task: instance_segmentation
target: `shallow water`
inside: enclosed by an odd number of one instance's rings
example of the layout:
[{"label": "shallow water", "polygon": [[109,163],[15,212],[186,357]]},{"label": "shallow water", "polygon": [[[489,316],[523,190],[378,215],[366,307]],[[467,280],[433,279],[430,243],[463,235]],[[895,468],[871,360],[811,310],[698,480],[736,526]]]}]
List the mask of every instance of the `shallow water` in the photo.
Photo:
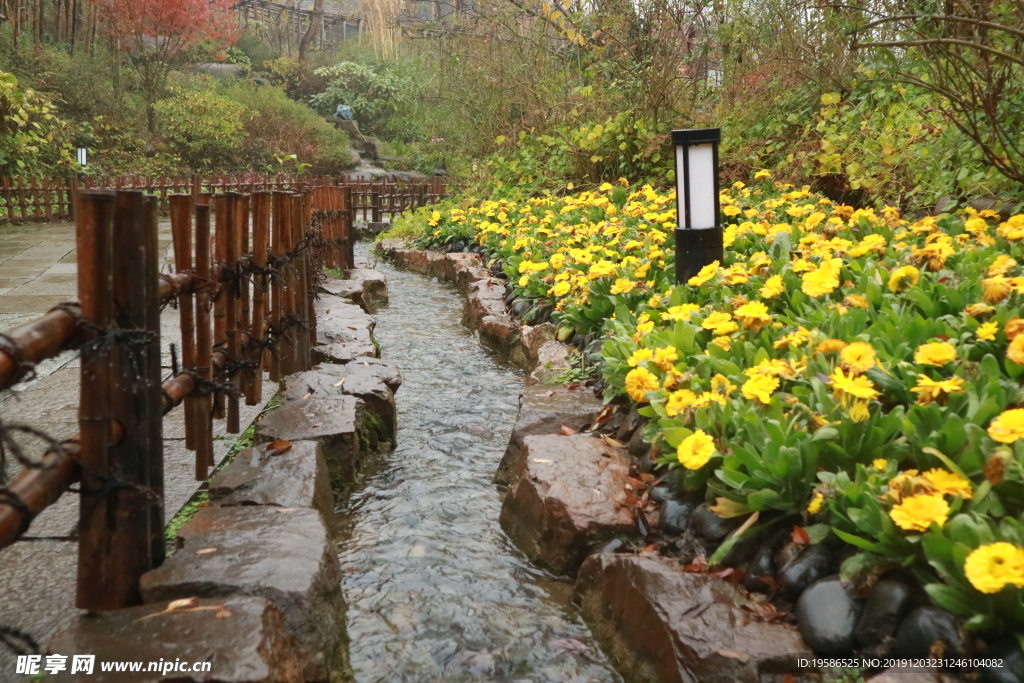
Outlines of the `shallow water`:
[{"label": "shallow water", "polygon": [[[397,394],[399,425],[396,450],[373,459],[364,471],[364,479],[340,513],[339,550],[348,615],[352,665],[358,681],[620,681],[570,604],[572,584],[533,567],[505,536],[498,524],[500,497],[490,479],[505,449],[515,417],[523,375],[487,353],[461,324],[462,298],[445,284],[380,263],[374,266],[387,275],[391,305],[378,311],[376,333],[382,357],[399,365],[405,382]],[[367,247],[361,244],[356,257],[366,259]]]}]

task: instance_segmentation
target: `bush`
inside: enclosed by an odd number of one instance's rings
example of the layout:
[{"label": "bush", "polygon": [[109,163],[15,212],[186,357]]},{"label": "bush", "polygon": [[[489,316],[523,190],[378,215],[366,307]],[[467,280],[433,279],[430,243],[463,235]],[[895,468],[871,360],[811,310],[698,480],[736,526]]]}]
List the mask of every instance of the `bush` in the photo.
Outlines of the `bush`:
[{"label": "bush", "polygon": [[392,117],[398,109],[407,85],[406,81],[389,68],[352,62],[342,62],[333,66],[317,69],[314,74],[329,80],[323,91],[310,98],[310,104],[324,116],[332,116],[339,104],[345,104],[352,107],[356,118],[367,132],[381,133],[386,130]]},{"label": "bush", "polygon": [[32,89],[21,87],[17,78],[12,74],[0,71],[0,175],[12,176],[49,173],[56,168],[70,168],[72,163],[70,152],[70,127],[56,115],[57,110],[53,103]]},{"label": "bush", "polygon": [[281,167],[275,160],[295,155],[295,166],[308,165],[310,172],[317,174],[336,174],[352,167],[352,154],[346,134],[335,128],[305,105],[289,99],[281,88],[270,86],[262,86],[249,82],[237,82],[222,87],[221,92],[224,97],[247,112],[243,125],[244,141],[239,152],[240,157],[248,167],[279,171]]},{"label": "bush", "polygon": [[247,111],[243,105],[209,91],[180,92],[176,96],[155,102],[154,109],[170,149],[181,158],[184,163],[193,170],[208,170],[232,168],[238,165],[240,158],[239,149],[244,140],[243,126]]}]

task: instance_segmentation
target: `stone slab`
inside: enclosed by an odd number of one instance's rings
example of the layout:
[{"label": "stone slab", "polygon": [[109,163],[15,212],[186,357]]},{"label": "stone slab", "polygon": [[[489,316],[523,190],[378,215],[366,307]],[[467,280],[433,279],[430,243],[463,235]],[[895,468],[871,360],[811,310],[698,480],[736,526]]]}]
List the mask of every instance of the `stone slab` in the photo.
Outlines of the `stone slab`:
[{"label": "stone slab", "polygon": [[506,486],[518,477],[523,465],[523,440],[526,436],[539,435],[561,435],[563,426],[579,432],[592,425],[603,405],[590,389],[583,387],[570,389],[563,385],[538,384],[525,387],[519,398],[519,412],[505,452],[494,476],[494,483]]},{"label": "stone slab", "polygon": [[535,368],[530,376],[534,380],[541,383],[549,383],[555,380],[571,368],[570,359],[572,349],[564,343],[554,340],[543,343],[539,349]]},{"label": "stone slab", "polygon": [[488,280],[478,280],[469,285],[466,295],[466,300],[463,312],[462,325],[472,330],[476,330],[480,328],[483,319],[488,316],[494,316],[498,317],[506,315],[504,285]]},{"label": "stone slab", "polygon": [[360,454],[360,443],[363,407],[359,400],[349,395],[335,398],[314,398],[292,401],[268,414],[256,425],[255,444],[261,444],[281,440],[292,442],[306,440],[314,441],[320,444],[331,474],[332,485],[339,486],[351,481],[357,468]]},{"label": "stone slab", "polygon": [[326,461],[319,444],[312,441],[294,441],[285,449],[281,443],[271,450],[269,443],[241,450],[230,464],[211,478],[208,489],[211,502],[220,505],[267,505],[287,508],[298,507],[317,509],[326,520],[332,515],[334,507]]},{"label": "stone slab", "polygon": [[[267,600],[259,597],[234,596],[221,599],[203,599],[168,611],[168,604],[163,602],[79,617],[50,640],[46,653],[68,656],[68,670],[45,678],[57,682],[86,680],[98,683],[144,682],[173,680],[177,683],[302,683],[306,680],[299,652],[284,626],[281,612]],[[169,672],[165,675],[155,672],[102,672],[98,662],[155,662],[162,660],[168,664],[209,662],[209,672]],[[97,662],[91,675],[71,672],[71,655],[93,653]]]},{"label": "stone slab", "polygon": [[374,362],[355,360],[343,365],[324,365],[310,371],[295,374],[285,378],[286,402],[312,398],[331,398],[343,396],[352,396],[362,400],[364,411],[377,417],[384,428],[383,437],[393,441],[397,428],[397,412],[392,385],[396,388],[401,382],[400,373],[396,367],[374,358]]},{"label": "stone slab", "polygon": [[494,316],[489,314],[480,321],[479,336],[481,343],[486,347],[503,354],[508,355],[518,339],[519,327],[515,320],[507,315]]},{"label": "stone slab", "polygon": [[520,325],[517,337],[511,347],[509,354],[510,361],[528,372],[532,372],[537,365],[540,348],[546,343],[556,339],[557,327],[551,323],[543,323],[539,325]]},{"label": "stone slab", "polygon": [[281,611],[287,631],[311,653],[323,653],[328,666],[344,660],[344,604],[340,589],[340,568],[332,540],[319,513],[314,509],[261,506],[229,507],[211,506],[202,509],[178,531],[179,549],[159,567],[142,576],[140,586],[144,603],[159,603],[185,598],[224,598],[234,596],[255,596],[265,598]]},{"label": "stone slab", "polygon": [[596,554],[589,557],[579,571],[576,587],[584,618],[607,653],[629,680],[656,683],[753,683],[817,678],[817,671],[797,668],[797,658],[813,656],[796,632],[786,625],[755,620],[754,614],[741,608],[748,600],[738,588],[718,578],[683,572],[676,561],[664,558],[617,554]]},{"label": "stone slab", "polygon": [[374,344],[372,334],[377,321],[358,306],[336,296],[322,295],[316,304],[318,346],[313,348],[314,362],[327,362],[344,363],[360,357],[378,357],[378,350]]},{"label": "stone slab", "polygon": [[533,561],[555,573],[574,574],[588,553],[595,547],[617,536],[635,533],[635,525],[632,510],[625,505],[630,460],[624,449],[612,446],[600,437],[541,435],[525,437],[523,441],[524,456],[521,474],[508,491],[501,510],[499,522],[512,541]]}]

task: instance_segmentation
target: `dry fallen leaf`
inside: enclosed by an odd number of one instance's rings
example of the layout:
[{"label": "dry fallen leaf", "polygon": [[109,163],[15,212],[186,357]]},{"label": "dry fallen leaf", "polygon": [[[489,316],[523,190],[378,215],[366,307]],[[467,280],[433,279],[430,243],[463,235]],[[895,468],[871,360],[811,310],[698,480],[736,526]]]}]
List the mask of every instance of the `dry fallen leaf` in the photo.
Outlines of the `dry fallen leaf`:
[{"label": "dry fallen leaf", "polygon": [[533,459],[533,462],[540,463],[550,463],[553,461],[546,459]]},{"label": "dry fallen leaf", "polygon": [[269,455],[278,455],[287,451],[292,447],[291,442],[286,440],[278,440],[268,444],[266,451]]},{"label": "dry fallen leaf", "polygon": [[335,387],[341,387],[345,381],[346,377],[342,377],[338,382],[333,385]]},{"label": "dry fallen leaf", "polygon": [[609,445],[619,448],[625,447],[623,443],[617,440],[606,435],[602,435],[602,439]]},{"label": "dry fallen leaf", "polygon": [[211,554],[209,553],[217,552],[218,548],[214,547],[202,548],[204,549],[197,550],[195,554],[200,555]]},{"label": "dry fallen leaf", "polygon": [[303,399],[308,399],[312,396],[312,392],[307,392],[303,397]]},{"label": "dry fallen leaf", "polygon": [[566,436],[570,436],[579,434],[579,431],[570,427],[561,424],[561,431],[562,435]]},{"label": "dry fallen leaf", "polygon": [[220,606],[215,613],[215,618],[222,619],[230,617],[232,613],[224,606]]},{"label": "dry fallen leaf", "polygon": [[193,606],[198,604],[198,598],[191,597],[189,598],[177,599],[169,602],[165,610],[165,611],[169,612]]}]

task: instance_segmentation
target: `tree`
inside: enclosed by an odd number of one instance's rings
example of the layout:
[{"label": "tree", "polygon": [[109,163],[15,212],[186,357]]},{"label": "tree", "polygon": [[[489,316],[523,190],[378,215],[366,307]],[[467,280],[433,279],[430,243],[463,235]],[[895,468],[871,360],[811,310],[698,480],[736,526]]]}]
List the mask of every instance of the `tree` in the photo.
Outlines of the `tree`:
[{"label": "tree", "polygon": [[298,58],[300,62],[305,62],[308,56],[308,52],[315,38],[322,30],[324,18],[324,5],[323,0],[315,0],[310,19],[310,24],[307,30],[301,39],[298,54]]},{"label": "tree", "polygon": [[189,50],[202,43],[209,43],[218,48],[232,44],[240,34],[233,9],[234,0],[95,0],[104,29],[115,49],[125,54],[138,73],[147,103],[147,122],[151,133],[155,128],[153,104],[164,95],[169,72],[181,63]]}]

